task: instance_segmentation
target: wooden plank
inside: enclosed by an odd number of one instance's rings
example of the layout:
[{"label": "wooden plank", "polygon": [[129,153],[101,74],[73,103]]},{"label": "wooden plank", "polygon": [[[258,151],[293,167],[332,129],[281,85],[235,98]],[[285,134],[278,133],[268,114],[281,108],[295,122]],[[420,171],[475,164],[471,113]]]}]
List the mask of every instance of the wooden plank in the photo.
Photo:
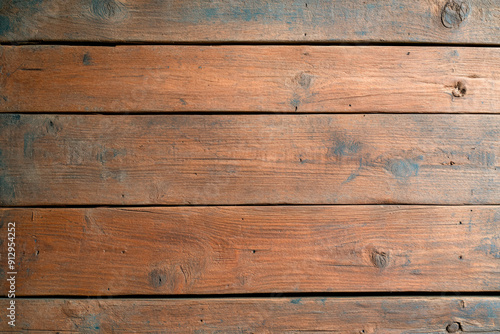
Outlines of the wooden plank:
[{"label": "wooden plank", "polygon": [[387,203],[414,204],[500,204],[500,173],[498,169],[500,153],[500,115],[361,115],[187,115],[137,116],[125,115],[28,115],[2,114],[0,118],[0,166],[0,204],[14,206],[58,205],[254,204],[376,204]]},{"label": "wooden plank", "polygon": [[[265,298],[191,299],[110,299],[88,300],[54,299],[26,299],[16,300],[17,313],[16,329],[28,332],[115,333],[131,332],[164,333],[353,333],[367,334],[380,333],[497,333],[500,329],[500,298],[477,297],[405,298],[326,298]],[[11,329],[6,322],[2,320],[0,327],[1,331]],[[2,299],[0,305],[4,311],[9,300]]]},{"label": "wooden plank", "polygon": [[396,47],[308,46],[128,46],[110,47],[72,46],[4,46],[0,48],[0,111],[59,111],[64,112],[83,111],[148,111],[201,111],[253,112],[258,111],[307,112],[410,112],[497,113],[500,108],[500,48],[465,48],[400,46]]},{"label": "wooden plank", "polygon": [[[498,291],[500,287],[500,207],[402,206],[253,206],[249,207],[178,207],[144,208],[46,209],[2,209],[0,213],[3,226],[0,230],[6,236],[8,222],[16,222],[17,262],[16,292],[18,296],[71,295],[92,296],[303,292],[438,291]],[[4,292],[9,290],[4,274],[0,286]],[[5,242],[2,250],[6,255],[7,247]],[[4,273],[8,272],[4,261]]]},{"label": "wooden plank", "polygon": [[238,0],[226,1],[157,1],[147,0],[125,1],[113,0],[97,1],[63,0],[41,1],[23,1],[5,0],[0,9],[0,42],[28,41],[107,42],[230,42],[234,41],[271,42],[380,42],[483,43],[500,44],[500,9],[494,0],[441,0],[423,1],[401,0],[396,1],[326,0],[291,1]]}]

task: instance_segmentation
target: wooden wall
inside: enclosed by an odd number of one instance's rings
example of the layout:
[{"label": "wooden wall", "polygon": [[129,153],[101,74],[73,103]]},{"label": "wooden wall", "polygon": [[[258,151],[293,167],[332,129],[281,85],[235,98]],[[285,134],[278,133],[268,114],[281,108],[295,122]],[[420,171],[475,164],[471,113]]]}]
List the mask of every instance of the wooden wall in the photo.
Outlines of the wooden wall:
[{"label": "wooden wall", "polygon": [[[33,333],[377,333],[500,333],[500,2],[493,0],[366,1],[358,0],[211,1],[197,0],[6,0],[0,3],[0,310],[0,330]],[[15,275],[16,327],[9,326],[8,317],[10,278]],[[9,229],[15,222],[15,269],[8,266]]]}]

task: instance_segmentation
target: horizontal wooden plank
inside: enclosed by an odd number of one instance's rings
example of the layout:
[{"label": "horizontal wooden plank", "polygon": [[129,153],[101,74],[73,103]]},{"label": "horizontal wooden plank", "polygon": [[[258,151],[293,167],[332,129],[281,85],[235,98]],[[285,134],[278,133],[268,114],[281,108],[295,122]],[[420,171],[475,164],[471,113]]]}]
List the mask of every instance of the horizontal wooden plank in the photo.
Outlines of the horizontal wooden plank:
[{"label": "horizontal wooden plank", "polygon": [[380,42],[483,43],[500,44],[500,10],[497,3],[491,0],[373,1],[350,0],[266,1],[262,0],[246,1],[242,0],[222,1],[157,1],[147,0],[125,1],[114,0],[98,1],[63,0],[41,1],[23,1],[5,0],[0,9],[0,42],[23,41],[50,41],[135,42],[139,41],[154,42],[261,41],[268,42]]},{"label": "horizontal wooden plank", "polygon": [[[2,235],[7,235],[8,222],[15,222],[17,243],[16,290],[18,296],[71,295],[95,296],[138,295],[307,292],[432,291],[498,291],[500,287],[500,207],[452,206],[282,206],[242,207],[99,208],[91,209],[0,209]],[[9,290],[5,274],[9,271],[4,260],[1,284],[3,293]],[[5,241],[2,249],[5,255],[8,247]]]},{"label": "horizontal wooden plank", "polygon": [[[30,332],[46,331],[50,332],[103,333],[143,332],[152,333],[315,333],[354,333],[358,334],[389,333],[496,333],[500,331],[500,298],[457,297],[423,298],[326,298],[280,298],[178,299],[144,299],[134,300],[124,299],[75,300],[67,299],[25,299],[17,300],[16,330],[24,330]],[[11,329],[6,322],[2,320],[0,327],[1,331]],[[9,300],[1,299],[0,305],[5,311]]]},{"label": "horizontal wooden plank", "polygon": [[195,115],[120,116],[86,115],[29,115],[1,114],[0,119],[0,204],[14,206],[58,205],[227,204],[377,204],[385,203],[412,204],[500,204],[500,173],[499,167],[500,147],[500,116],[496,115]]},{"label": "horizontal wooden plank", "polygon": [[123,46],[115,47],[65,46],[0,46],[0,111],[104,111],[109,112],[122,111],[201,111],[253,112],[257,111],[308,112],[410,112],[497,113],[500,108],[500,48],[449,48],[404,46],[398,47],[310,46]]}]

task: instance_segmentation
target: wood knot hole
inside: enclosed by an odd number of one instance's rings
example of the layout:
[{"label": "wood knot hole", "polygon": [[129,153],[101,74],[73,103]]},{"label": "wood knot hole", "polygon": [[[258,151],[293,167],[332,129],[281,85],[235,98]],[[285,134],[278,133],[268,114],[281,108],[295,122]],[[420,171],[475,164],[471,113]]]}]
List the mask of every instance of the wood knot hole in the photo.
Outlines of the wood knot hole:
[{"label": "wood knot hole", "polygon": [[389,255],[385,252],[373,251],[371,255],[371,261],[375,267],[382,269],[387,267],[389,263]]},{"label": "wood knot hole", "polygon": [[451,0],[446,3],[442,11],[441,18],[442,24],[447,28],[458,28],[461,24],[468,16],[470,12],[470,8],[469,4],[465,1],[455,0]]},{"label": "wood knot hole", "polygon": [[467,91],[465,84],[460,81],[458,82],[457,82],[452,92],[452,95],[455,97],[462,97],[466,95]]},{"label": "wood knot hole", "polygon": [[454,322],[447,325],[446,330],[448,333],[455,333],[461,330],[461,326],[460,323],[456,322]]}]

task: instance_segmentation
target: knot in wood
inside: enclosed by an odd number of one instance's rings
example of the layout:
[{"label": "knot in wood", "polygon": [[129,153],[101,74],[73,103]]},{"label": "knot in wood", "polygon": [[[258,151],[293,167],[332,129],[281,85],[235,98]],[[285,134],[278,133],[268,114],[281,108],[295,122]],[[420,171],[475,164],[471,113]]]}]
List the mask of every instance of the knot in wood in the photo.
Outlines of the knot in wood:
[{"label": "knot in wood", "polygon": [[126,15],[125,10],[125,6],[120,2],[116,0],[92,0],[91,8],[91,12],[94,17],[100,20],[105,21],[120,21],[124,19]]},{"label": "knot in wood", "polygon": [[446,3],[442,11],[441,18],[442,24],[447,28],[458,28],[462,22],[466,19],[469,14],[470,10],[469,4],[465,1],[456,0],[452,0]]},{"label": "knot in wood", "polygon": [[456,322],[452,322],[454,323],[450,323],[446,328],[447,332],[450,333],[455,333],[462,329],[460,323]]},{"label": "knot in wood", "polygon": [[452,92],[452,95],[455,97],[462,97],[466,95],[467,89],[464,83],[460,82],[457,82]]},{"label": "knot in wood", "polygon": [[389,256],[386,252],[382,252],[374,250],[371,255],[371,261],[375,267],[382,269],[388,266],[389,262]]}]

